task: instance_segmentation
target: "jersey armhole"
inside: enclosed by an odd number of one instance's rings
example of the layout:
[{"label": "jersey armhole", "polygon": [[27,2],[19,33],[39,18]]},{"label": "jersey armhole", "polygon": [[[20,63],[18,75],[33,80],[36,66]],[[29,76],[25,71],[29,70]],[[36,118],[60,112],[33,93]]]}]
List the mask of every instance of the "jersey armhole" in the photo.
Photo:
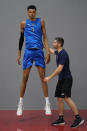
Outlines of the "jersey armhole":
[{"label": "jersey armhole", "polygon": [[40,17],[41,29],[42,31],[42,25],[41,21],[42,17]]},{"label": "jersey armhole", "polygon": [[27,20],[29,19],[26,19],[25,22],[25,27],[26,29]]}]

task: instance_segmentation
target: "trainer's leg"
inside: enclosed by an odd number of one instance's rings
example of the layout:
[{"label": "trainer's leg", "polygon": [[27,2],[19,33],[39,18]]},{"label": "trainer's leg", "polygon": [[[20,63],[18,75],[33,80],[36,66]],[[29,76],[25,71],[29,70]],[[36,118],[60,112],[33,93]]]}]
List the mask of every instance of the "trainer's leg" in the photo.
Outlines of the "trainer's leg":
[{"label": "trainer's leg", "polygon": [[79,126],[83,124],[84,122],[84,120],[80,117],[79,112],[76,105],[73,100],[69,97],[65,97],[65,100],[66,102],[69,106],[73,112],[75,116],[75,120],[71,126],[71,128],[74,128]]},{"label": "trainer's leg", "polygon": [[43,68],[39,66],[37,66],[37,67],[40,77],[42,85],[42,87],[45,98],[46,103],[45,108],[45,114],[47,115],[51,115],[52,113],[50,108],[50,104],[48,94],[48,88],[47,83],[43,81],[43,80],[45,76],[45,68]]},{"label": "trainer's leg", "polygon": [[65,97],[64,99],[67,104],[68,104],[72,111],[73,111],[74,115],[78,115],[79,113],[76,105],[73,100],[69,97]]},{"label": "trainer's leg", "polygon": [[64,103],[63,98],[58,97],[57,99],[58,101],[58,106],[59,116],[64,116]]},{"label": "trainer's leg", "polygon": [[26,87],[27,82],[31,68],[32,68],[32,66],[30,67],[25,70],[23,70],[23,74],[21,86],[20,91],[20,97],[24,97],[24,95]]},{"label": "trainer's leg", "polygon": [[64,102],[63,98],[59,97],[57,97],[58,105],[59,118],[54,122],[51,124],[55,126],[56,125],[64,125],[65,124],[64,117]]}]

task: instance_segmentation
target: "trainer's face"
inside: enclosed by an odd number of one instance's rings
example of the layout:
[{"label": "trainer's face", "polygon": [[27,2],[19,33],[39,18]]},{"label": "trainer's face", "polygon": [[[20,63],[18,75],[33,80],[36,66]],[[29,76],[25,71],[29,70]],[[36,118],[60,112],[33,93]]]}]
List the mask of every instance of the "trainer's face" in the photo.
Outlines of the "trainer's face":
[{"label": "trainer's face", "polygon": [[58,43],[55,39],[53,42],[53,46],[56,50],[58,47]]},{"label": "trainer's face", "polygon": [[35,19],[36,15],[36,10],[34,9],[29,9],[28,11],[28,15],[30,19]]}]

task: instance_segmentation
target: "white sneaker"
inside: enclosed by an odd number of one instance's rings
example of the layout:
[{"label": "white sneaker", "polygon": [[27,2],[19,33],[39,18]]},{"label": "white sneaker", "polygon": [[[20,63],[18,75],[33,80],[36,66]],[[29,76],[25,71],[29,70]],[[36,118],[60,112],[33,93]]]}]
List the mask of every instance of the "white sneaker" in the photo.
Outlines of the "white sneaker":
[{"label": "white sneaker", "polygon": [[45,114],[47,115],[51,115],[52,114],[50,106],[50,103],[49,103],[45,105]]},{"label": "white sneaker", "polygon": [[24,107],[22,101],[21,103],[19,102],[17,110],[17,114],[16,112],[17,116],[20,116],[24,113],[23,112]]}]

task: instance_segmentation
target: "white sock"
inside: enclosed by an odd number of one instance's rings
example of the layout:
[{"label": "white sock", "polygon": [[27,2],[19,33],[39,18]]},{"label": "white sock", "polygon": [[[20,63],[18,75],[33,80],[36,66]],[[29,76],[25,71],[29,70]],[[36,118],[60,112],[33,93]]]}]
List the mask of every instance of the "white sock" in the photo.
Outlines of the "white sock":
[{"label": "white sock", "polygon": [[23,97],[20,97],[20,101],[19,99],[20,103],[23,103]]},{"label": "white sock", "polygon": [[49,97],[45,97],[46,103],[47,104],[51,103],[49,101]]}]

